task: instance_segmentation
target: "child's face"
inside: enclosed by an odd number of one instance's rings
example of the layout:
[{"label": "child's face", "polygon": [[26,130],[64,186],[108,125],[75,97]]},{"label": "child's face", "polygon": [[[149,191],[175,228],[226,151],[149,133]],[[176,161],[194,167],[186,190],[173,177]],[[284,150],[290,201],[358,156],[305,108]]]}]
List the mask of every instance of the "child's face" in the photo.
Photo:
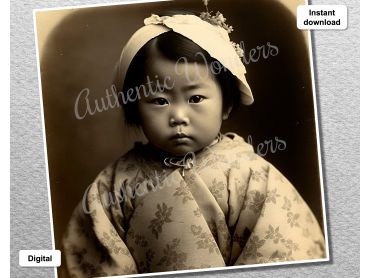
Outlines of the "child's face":
[{"label": "child's face", "polygon": [[[157,55],[149,61],[149,67],[146,73],[150,78],[150,80],[166,80],[166,85],[163,92],[158,91],[154,94],[151,94],[147,97],[143,97],[139,100],[138,107],[142,129],[150,143],[157,148],[162,150],[167,153],[177,156],[182,156],[189,152],[195,152],[209,145],[217,136],[220,130],[223,118],[222,107],[222,92],[220,87],[214,76],[206,65],[191,63],[176,63],[165,58],[160,55]],[[161,82],[162,86],[165,82]]]}]

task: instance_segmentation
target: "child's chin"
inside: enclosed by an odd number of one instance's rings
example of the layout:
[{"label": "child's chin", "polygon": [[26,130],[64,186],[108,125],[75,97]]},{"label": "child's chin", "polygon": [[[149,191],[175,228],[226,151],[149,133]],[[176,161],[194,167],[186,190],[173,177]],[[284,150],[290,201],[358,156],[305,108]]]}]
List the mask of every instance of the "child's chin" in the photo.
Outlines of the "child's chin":
[{"label": "child's chin", "polygon": [[168,150],[167,152],[174,156],[185,156],[185,155],[190,153],[194,153],[198,151],[198,149],[188,145],[178,145]]}]

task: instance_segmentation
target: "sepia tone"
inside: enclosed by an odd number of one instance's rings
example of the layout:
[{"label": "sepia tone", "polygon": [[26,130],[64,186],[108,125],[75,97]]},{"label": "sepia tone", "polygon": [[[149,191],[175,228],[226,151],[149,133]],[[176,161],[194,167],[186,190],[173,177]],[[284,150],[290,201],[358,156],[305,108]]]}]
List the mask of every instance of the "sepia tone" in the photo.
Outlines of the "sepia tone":
[{"label": "sepia tone", "polygon": [[[74,113],[76,97],[84,89],[88,88],[92,100],[101,98],[112,84],[115,64],[125,43],[135,30],[142,26],[143,18],[160,11],[181,9],[199,12],[203,10],[203,6],[197,1],[177,1],[77,9],[65,14],[47,37],[42,38],[42,25],[37,25],[39,38],[44,40],[40,46],[40,64],[51,194],[56,249],[61,249],[61,238],[73,209],[81,199],[87,187],[104,167],[128,151],[136,140],[144,140],[139,131],[125,127],[122,109],[111,109],[79,120]],[[305,34],[296,28],[294,16],[288,8],[280,2],[265,1],[219,1],[213,0],[212,9],[222,11],[231,24],[237,27],[231,36],[235,42],[244,42],[248,60],[246,65],[249,83],[254,94],[255,102],[252,106],[240,107],[222,126],[224,132],[232,131],[238,133],[289,179],[311,208],[323,229],[324,229],[319,170],[319,160],[317,150],[316,126],[309,56]],[[52,17],[60,11],[36,12],[36,25],[44,17]],[[271,45],[276,46],[279,52],[275,55],[261,54]],[[262,51],[252,59],[248,55],[249,51]],[[282,141],[286,143],[284,148],[279,148]]]}]

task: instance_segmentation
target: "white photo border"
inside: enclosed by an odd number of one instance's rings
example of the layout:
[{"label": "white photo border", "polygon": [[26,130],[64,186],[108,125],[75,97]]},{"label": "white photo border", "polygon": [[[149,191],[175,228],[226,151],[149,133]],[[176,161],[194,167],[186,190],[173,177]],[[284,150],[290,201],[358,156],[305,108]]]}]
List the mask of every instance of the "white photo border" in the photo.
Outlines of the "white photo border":
[{"label": "white photo border", "polygon": [[[180,274],[215,271],[222,270],[229,270],[253,268],[287,265],[291,265],[322,262],[327,262],[331,260],[330,257],[329,241],[327,227],[327,214],[325,202],[325,197],[322,164],[321,146],[320,141],[319,125],[317,107],[317,97],[315,81],[315,75],[313,61],[313,54],[311,30],[307,30],[309,52],[312,93],[314,106],[316,139],[320,181],[321,200],[323,219],[324,231],[324,235],[326,246],[326,258],[306,260],[300,260],[281,262],[244,265],[221,267],[198,269],[146,273],[142,274],[134,274],[114,276],[106,276],[109,277],[142,277],[163,275]],[[40,97],[40,102],[43,133],[43,140],[47,180],[51,235],[53,249],[55,249],[55,242],[51,196],[48,159],[47,152],[46,134],[43,102],[42,97],[42,86],[40,70],[40,55],[39,51],[37,30],[36,15],[37,12],[52,11],[76,9],[93,8],[134,4],[141,4],[157,2],[169,2],[175,0],[127,0],[129,1],[95,4],[59,7],[37,9],[33,9],[34,32],[38,74],[38,81]],[[58,276],[56,267],[54,267],[55,278],[59,277]],[[309,5],[308,0],[305,0],[305,5]]]}]

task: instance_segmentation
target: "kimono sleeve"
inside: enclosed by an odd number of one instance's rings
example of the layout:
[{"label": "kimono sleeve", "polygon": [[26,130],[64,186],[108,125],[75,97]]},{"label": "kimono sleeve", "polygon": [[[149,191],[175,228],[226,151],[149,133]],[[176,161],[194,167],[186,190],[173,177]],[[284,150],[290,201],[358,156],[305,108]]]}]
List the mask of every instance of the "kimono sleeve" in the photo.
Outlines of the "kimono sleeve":
[{"label": "kimono sleeve", "polygon": [[125,228],[124,223],[127,216],[122,206],[131,207],[130,199],[121,200],[115,183],[115,179],[117,168],[117,163],[109,166],[101,172],[95,180],[87,189],[82,200],[76,208],[72,215],[63,238],[63,245],[65,257],[69,274],[73,277],[107,276],[137,273],[137,268],[134,260],[124,241]]},{"label": "kimono sleeve", "polygon": [[319,224],[309,207],[291,183],[272,165],[267,162],[260,164],[260,167],[252,167],[249,183],[239,222],[243,220],[242,215],[249,215],[255,218],[255,224],[250,229],[249,237],[242,251],[235,264],[238,265],[301,260],[317,259],[326,257],[325,244],[325,240]]}]

